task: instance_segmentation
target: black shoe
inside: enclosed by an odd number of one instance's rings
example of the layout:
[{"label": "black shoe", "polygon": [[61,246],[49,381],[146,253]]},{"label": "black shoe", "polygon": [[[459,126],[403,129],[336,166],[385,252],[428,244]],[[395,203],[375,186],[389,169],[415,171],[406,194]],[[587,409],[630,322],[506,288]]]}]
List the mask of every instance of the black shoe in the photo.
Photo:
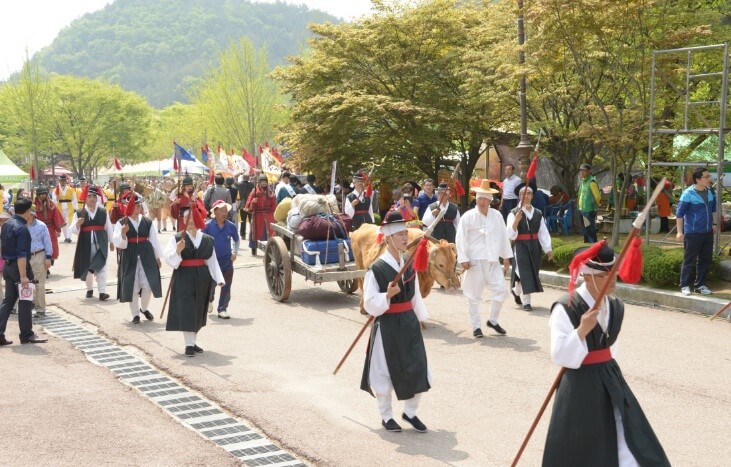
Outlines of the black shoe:
[{"label": "black shoe", "polygon": [[196,353],[202,353],[203,351],[204,350],[200,347],[196,345],[194,345],[193,348]]},{"label": "black shoe", "polygon": [[3,336],[1,337],[0,338],[0,346],[12,345],[13,341],[8,340]]},{"label": "black shoe", "polygon": [[392,432],[401,432],[402,430],[401,426],[393,419],[389,419],[388,421],[382,421],[382,425],[387,431]]},{"label": "black shoe", "polygon": [[92,298],[93,296],[93,290],[87,290],[86,294],[86,298]]},{"label": "black shoe", "polygon": [[404,412],[402,415],[402,419],[407,421],[408,422],[413,426],[415,430],[421,433],[422,433],[427,431],[427,427],[419,420],[417,416],[412,417],[408,417]]},{"label": "black shoe", "polygon": [[32,336],[26,339],[21,339],[21,343],[23,344],[30,343],[45,343],[49,340],[46,338],[40,338],[38,335],[34,334]]},{"label": "black shoe", "polygon": [[483,338],[484,336],[480,328],[478,328],[473,331],[473,337],[478,338]]},{"label": "black shoe", "polygon": [[139,315],[136,315],[132,320],[132,324],[140,324],[141,321]]},{"label": "black shoe", "polygon": [[189,357],[193,357],[195,353],[194,346],[186,346],[185,349],[185,356]]},{"label": "black shoe", "polygon": [[256,248],[252,248],[251,250],[252,252],[252,256],[257,256],[257,250]]},{"label": "black shoe", "polygon": [[69,238],[67,238],[63,241],[66,243],[70,243],[73,241]]},{"label": "black shoe", "polygon": [[531,304],[524,304],[523,306],[523,310],[528,311],[533,311]]},{"label": "black shoe", "polygon": [[99,300],[101,301],[105,301],[110,298],[110,295],[105,293],[100,293],[99,296]]},{"label": "black shoe", "polygon": [[514,292],[512,288],[511,287],[510,291],[514,298],[515,303],[518,305],[522,305],[522,301],[519,295]]},{"label": "black shoe", "polygon": [[152,313],[148,310],[143,310],[142,313],[148,321],[153,321],[154,319],[154,317]]},{"label": "black shoe", "polygon": [[491,328],[496,332],[499,334],[504,335],[506,334],[506,331],[498,324],[492,324],[488,319],[487,324],[487,326]]}]

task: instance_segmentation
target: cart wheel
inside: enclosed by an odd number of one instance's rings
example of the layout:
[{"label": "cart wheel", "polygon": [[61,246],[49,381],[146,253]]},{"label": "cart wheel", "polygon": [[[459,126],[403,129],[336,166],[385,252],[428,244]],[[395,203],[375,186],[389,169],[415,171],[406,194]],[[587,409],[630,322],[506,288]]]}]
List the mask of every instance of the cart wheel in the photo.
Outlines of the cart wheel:
[{"label": "cart wheel", "polygon": [[350,279],[346,280],[337,281],[337,282],[342,292],[348,294],[352,294],[356,292],[358,288],[358,283],[357,279]]},{"label": "cart wheel", "polygon": [[288,251],[284,242],[281,237],[271,237],[266,244],[264,260],[266,278],[270,293],[275,300],[281,302],[288,299],[291,289],[292,270]]}]

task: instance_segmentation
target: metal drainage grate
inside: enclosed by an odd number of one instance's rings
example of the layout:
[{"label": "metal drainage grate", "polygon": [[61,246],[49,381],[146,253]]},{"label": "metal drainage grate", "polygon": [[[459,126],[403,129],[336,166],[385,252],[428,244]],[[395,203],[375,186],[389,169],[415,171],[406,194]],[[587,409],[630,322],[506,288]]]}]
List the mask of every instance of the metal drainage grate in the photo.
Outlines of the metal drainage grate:
[{"label": "metal drainage grate", "polygon": [[205,438],[212,441],[248,466],[305,466],[305,464],[290,453],[283,450],[241,421],[230,416],[214,403],[205,399],[199,394],[181,385],[169,376],[162,373],[147,362],[128,352],[111,341],[92,332],[73,322],[66,319],[55,311],[49,310],[46,315],[36,318],[36,323],[42,326],[49,333],[67,340],[76,348],[82,351],[90,361],[110,370],[124,383],[136,389],[141,394],[154,402],[180,423],[188,426]]}]

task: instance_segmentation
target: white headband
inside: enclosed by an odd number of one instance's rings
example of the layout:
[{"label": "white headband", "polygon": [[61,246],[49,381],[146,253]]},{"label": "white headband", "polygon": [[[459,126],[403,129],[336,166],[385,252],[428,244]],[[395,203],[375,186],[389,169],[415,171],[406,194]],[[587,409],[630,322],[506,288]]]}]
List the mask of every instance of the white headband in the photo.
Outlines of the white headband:
[{"label": "white headband", "polygon": [[381,230],[384,236],[390,236],[399,232],[407,230],[405,223],[399,222],[400,223],[388,224],[381,226]]},{"label": "white headband", "polygon": [[486,198],[490,200],[494,199],[493,198],[493,195],[489,193],[476,192],[476,198]]}]

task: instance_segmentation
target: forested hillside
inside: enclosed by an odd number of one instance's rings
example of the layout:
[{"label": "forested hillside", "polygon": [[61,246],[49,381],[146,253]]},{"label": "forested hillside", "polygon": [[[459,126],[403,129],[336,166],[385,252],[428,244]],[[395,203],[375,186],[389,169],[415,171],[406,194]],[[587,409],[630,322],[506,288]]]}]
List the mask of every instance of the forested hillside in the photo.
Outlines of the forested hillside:
[{"label": "forested hillside", "polygon": [[161,108],[175,101],[186,102],[188,87],[202,76],[205,69],[217,66],[217,53],[242,36],[249,38],[257,48],[265,46],[271,66],[284,63],[286,56],[301,53],[310,34],[307,29],[308,23],[337,22],[336,18],[324,12],[284,3],[254,3],[244,0],[117,0],[100,11],[85,15],[60,32],[52,44],[36,55],[44,69],[55,73],[91,77],[101,77],[146,97],[153,106]]}]

